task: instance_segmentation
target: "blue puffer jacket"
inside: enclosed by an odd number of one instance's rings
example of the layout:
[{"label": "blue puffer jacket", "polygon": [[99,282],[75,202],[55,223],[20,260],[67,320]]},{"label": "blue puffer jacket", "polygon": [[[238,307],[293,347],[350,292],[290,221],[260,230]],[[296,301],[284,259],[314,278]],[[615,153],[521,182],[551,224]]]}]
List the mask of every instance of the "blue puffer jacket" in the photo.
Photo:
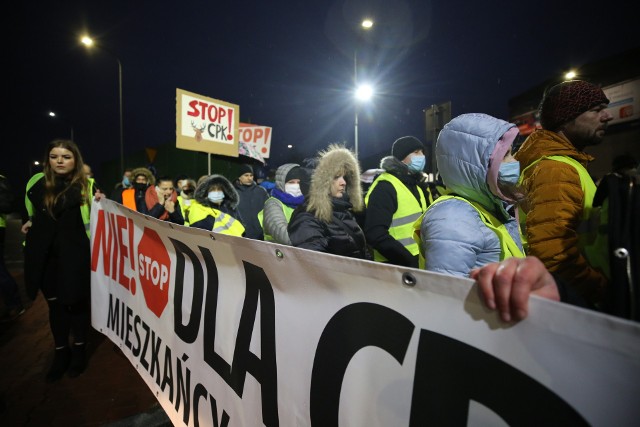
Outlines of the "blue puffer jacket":
[{"label": "blue puffer jacket", "polygon": [[[454,119],[446,125],[439,135],[436,148],[436,157],[439,172],[448,190],[455,195],[477,202],[505,224],[508,231],[520,248],[522,248],[517,221],[507,211],[509,206],[491,192],[487,180],[490,157],[499,139],[514,125],[484,114],[464,114]],[[422,247],[426,260],[425,269],[468,278],[471,269],[500,260],[501,247],[499,239],[495,232],[485,226],[478,213],[471,205],[464,201],[456,199],[449,199],[432,205],[425,214],[421,226]]]}]

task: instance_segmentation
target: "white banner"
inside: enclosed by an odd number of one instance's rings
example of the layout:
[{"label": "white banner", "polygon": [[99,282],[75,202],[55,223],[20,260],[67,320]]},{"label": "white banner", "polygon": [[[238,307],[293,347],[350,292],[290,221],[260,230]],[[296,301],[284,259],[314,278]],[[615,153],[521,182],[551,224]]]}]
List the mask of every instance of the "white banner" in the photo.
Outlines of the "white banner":
[{"label": "white banner", "polygon": [[121,347],[176,426],[406,426],[439,425],[493,426],[510,425],[558,425],[633,426],[640,420],[640,325],[544,299],[532,298],[529,318],[516,324],[505,324],[482,306],[471,281],[433,273],[341,257],[178,226],[136,213],[105,199],[92,205],[92,325]]}]

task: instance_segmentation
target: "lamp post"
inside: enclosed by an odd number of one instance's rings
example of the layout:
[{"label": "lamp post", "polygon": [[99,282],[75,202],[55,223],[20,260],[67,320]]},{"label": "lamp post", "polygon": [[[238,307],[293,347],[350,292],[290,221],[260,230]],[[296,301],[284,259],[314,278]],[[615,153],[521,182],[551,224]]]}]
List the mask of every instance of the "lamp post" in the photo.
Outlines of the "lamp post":
[{"label": "lamp post", "polygon": [[355,112],[354,131],[354,147],[356,158],[358,157],[358,123],[359,103],[362,101],[366,101],[370,100],[373,95],[374,91],[370,85],[366,84],[362,84],[356,88],[355,96],[356,100]]},{"label": "lamp post", "polygon": [[119,112],[120,134],[120,163],[121,171],[124,171],[124,154],[123,131],[123,106],[122,83],[122,64],[120,60],[112,51],[108,49],[103,46],[95,44],[94,40],[88,36],[83,36],[81,39],[81,43],[85,45],[88,49],[94,46],[98,47],[109,54],[117,61],[118,67],[118,75],[119,97]]},{"label": "lamp post", "polygon": [[[70,139],[75,142],[74,139],[74,129],[72,124],[70,124]],[[48,115],[51,117],[57,117],[56,113],[52,111],[49,111]]]},{"label": "lamp post", "polygon": [[[366,100],[370,99],[372,92],[371,87],[367,85],[359,86],[358,76],[357,55],[357,47],[354,51],[354,83],[356,100]],[[356,101],[354,123],[354,148],[356,159],[358,156],[358,105]],[[374,23],[371,19],[366,18],[361,22],[360,27],[365,30],[368,30],[372,28]]]}]

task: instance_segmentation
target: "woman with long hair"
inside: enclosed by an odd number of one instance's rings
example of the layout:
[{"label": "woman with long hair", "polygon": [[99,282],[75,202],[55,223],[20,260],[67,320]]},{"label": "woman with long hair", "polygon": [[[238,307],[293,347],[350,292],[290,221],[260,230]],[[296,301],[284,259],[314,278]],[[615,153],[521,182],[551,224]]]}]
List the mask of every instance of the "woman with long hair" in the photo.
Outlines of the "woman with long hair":
[{"label": "woman with long hair", "polygon": [[370,259],[364,235],[352,212],[363,211],[364,203],[360,183],[360,168],[357,160],[351,151],[341,145],[330,145],[327,150],[319,153],[319,162],[313,173],[308,198],[293,213],[288,226],[288,232],[293,246],[350,257],[364,259]]},{"label": "woman with long hair", "polygon": [[[22,232],[26,234],[25,245],[25,281],[28,295],[33,301],[39,289],[43,293],[49,308],[49,321],[55,345],[53,363],[46,377],[48,382],[57,381],[67,372],[70,377],[79,376],[86,367],[85,347],[90,323],[90,225],[89,218],[92,199],[98,200],[104,196],[97,188],[92,178],[87,177],[83,167],[83,160],[77,145],[70,140],[56,139],[48,144],[43,162],[43,172],[35,174],[29,181],[26,188],[25,205],[29,219],[22,227]],[[70,349],[70,336],[73,336],[73,344]]]}]

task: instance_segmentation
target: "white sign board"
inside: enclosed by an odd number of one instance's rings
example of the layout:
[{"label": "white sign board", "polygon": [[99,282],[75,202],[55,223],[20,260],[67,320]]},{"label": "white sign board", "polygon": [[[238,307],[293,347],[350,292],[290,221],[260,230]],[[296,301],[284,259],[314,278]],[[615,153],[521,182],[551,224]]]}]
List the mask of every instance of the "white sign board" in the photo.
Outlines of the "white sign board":
[{"label": "white sign board", "polygon": [[602,89],[610,101],[607,110],[613,116],[613,120],[609,121],[609,125],[627,122],[640,119],[640,79],[625,81]]}]

